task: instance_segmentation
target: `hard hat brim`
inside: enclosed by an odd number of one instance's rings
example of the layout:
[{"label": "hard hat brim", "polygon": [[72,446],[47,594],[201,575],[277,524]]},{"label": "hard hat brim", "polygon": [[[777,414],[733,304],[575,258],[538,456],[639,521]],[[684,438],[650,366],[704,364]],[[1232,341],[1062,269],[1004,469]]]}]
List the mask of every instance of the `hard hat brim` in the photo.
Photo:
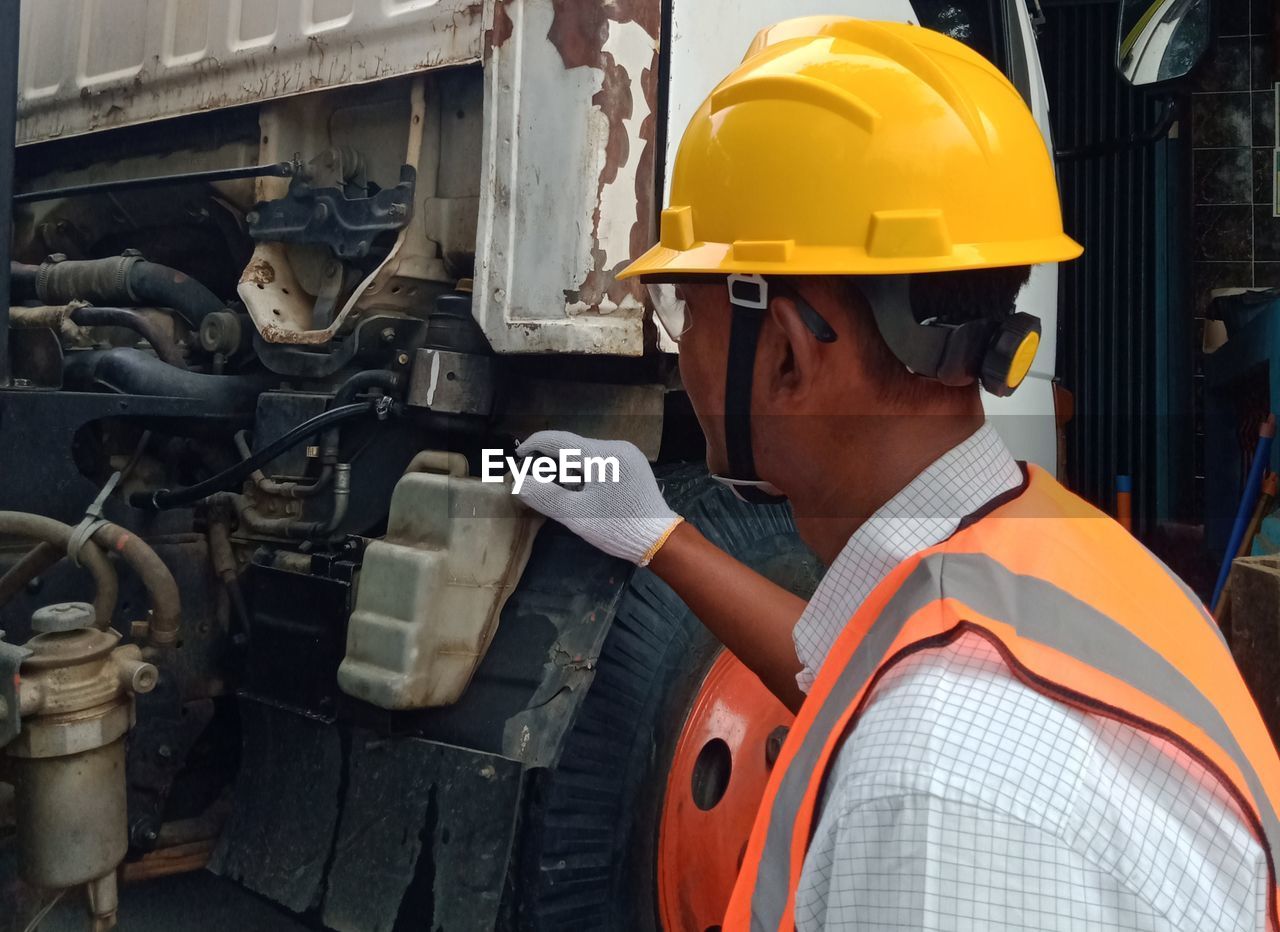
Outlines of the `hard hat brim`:
[{"label": "hard hat brim", "polygon": [[642,276],[648,281],[660,281],[667,277],[704,274],[819,275],[825,276],[907,274],[1030,265],[1068,261],[1082,255],[1083,247],[1064,233],[1046,239],[983,244],[956,244],[947,255],[882,257],[868,255],[865,250],[847,247],[794,246],[774,260],[736,258],[733,243],[699,243],[684,251],[656,245],[615,275],[619,281]]}]

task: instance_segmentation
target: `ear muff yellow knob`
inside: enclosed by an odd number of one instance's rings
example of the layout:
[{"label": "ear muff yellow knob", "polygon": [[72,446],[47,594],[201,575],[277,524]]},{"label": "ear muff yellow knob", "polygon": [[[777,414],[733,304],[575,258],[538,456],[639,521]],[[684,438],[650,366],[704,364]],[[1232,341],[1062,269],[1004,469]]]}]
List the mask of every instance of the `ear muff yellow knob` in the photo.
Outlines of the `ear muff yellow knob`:
[{"label": "ear muff yellow knob", "polygon": [[1015,388],[1023,381],[1030,369],[1040,343],[1040,335],[1033,332],[1025,336],[1014,355],[1009,371],[1009,375],[1006,380],[1011,388]]},{"label": "ear muff yellow knob", "polygon": [[1015,313],[1002,323],[982,363],[981,383],[988,392],[1000,396],[1010,395],[1026,377],[1030,370],[1040,343],[1040,323],[1037,317],[1025,313]]}]

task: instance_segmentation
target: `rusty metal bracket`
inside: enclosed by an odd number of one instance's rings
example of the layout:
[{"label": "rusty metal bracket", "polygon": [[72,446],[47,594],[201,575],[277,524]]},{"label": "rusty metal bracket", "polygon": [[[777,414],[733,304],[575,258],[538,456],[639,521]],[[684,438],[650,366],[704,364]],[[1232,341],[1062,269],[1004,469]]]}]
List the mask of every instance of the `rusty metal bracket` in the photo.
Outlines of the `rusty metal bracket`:
[{"label": "rusty metal bracket", "polygon": [[0,747],[4,746],[16,737],[21,732],[19,687],[21,662],[33,652],[29,649],[0,640]]},{"label": "rusty metal bracket", "polygon": [[303,180],[294,179],[285,197],[260,203],[247,215],[248,231],[255,240],[328,245],[339,258],[359,258],[367,255],[376,234],[403,229],[412,219],[417,171],[414,166],[406,164],[401,166],[399,183],[393,187],[381,189],[369,197],[349,197],[341,187],[315,188]]}]

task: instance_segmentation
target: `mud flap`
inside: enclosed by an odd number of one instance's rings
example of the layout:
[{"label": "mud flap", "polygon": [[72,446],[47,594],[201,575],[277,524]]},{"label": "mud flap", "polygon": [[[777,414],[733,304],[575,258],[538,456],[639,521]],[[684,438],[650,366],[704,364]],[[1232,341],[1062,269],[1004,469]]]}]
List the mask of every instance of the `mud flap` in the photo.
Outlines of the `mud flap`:
[{"label": "mud flap", "polygon": [[293,910],[319,919],[335,932],[396,932],[401,929],[492,930],[498,922],[510,851],[521,803],[523,769],[518,763],[502,757],[415,738],[386,738],[362,729],[348,729],[247,700],[240,704],[244,730],[244,756],[236,790],[234,814],[210,863],[210,869]]}]

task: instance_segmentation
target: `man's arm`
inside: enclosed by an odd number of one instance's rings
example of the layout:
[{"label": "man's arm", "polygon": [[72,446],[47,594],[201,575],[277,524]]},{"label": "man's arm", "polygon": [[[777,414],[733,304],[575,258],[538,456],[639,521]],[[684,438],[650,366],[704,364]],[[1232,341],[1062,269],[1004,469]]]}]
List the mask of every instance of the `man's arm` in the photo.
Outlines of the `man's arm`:
[{"label": "man's arm", "polygon": [[730,650],[788,707],[796,711],[804,699],[794,680],[800,668],[791,634],[806,602],[768,580],[710,543],[666,504],[646,458],[634,445],[620,441],[598,441],[559,431],[544,431],[533,435],[518,448],[519,455],[541,454],[555,456],[563,450],[579,450],[583,456],[614,458],[618,463],[618,480],[586,482],[575,488],[526,479],[519,494],[525,503],[607,553],[650,568],[676,592],[708,629]]},{"label": "man's arm", "polygon": [[780,587],[713,545],[694,527],[682,521],[653,557],[649,568],[674,590],[702,623],[792,711],[797,711],[805,698],[795,682],[800,667],[791,633],[806,604],[804,600]]}]

